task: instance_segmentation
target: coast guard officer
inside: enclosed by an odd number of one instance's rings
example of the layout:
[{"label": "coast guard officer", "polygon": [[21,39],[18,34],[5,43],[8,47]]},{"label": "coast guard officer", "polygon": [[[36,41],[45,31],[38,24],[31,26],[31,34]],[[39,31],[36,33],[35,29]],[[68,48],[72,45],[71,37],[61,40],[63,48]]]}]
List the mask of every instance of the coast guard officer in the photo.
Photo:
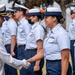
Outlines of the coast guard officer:
[{"label": "coast guard officer", "polygon": [[[25,58],[25,50],[26,42],[26,38],[30,31],[30,25],[26,19],[25,17],[25,13],[27,9],[26,7],[15,3],[14,9],[15,11],[14,15],[15,14],[16,19],[18,19],[18,25],[17,38],[17,45],[18,45],[17,49],[18,47],[17,51],[18,55],[18,59],[22,60],[23,59]],[[25,75],[25,69],[23,69],[20,71],[20,75]]]},{"label": "coast guard officer", "polygon": [[[28,21],[31,25],[31,30],[29,34],[27,36],[26,45],[25,58],[26,59],[28,59],[32,57],[37,54],[37,53],[43,49],[43,44],[44,36],[45,34],[44,29],[40,24],[39,20],[41,19],[41,13],[39,9],[37,8],[33,8],[35,9],[30,9],[27,15],[28,16],[30,17]],[[25,71],[27,71],[26,75],[42,75],[42,70],[44,62],[44,59],[40,60],[39,60],[33,63],[31,63],[31,66]],[[30,72],[30,73],[29,74],[29,72]]]},{"label": "coast guard officer", "polygon": [[45,18],[45,22],[47,27],[50,28],[49,32],[45,40],[44,41],[44,47],[43,45],[44,49],[44,53],[43,55],[43,51],[40,52],[36,55],[28,60],[29,61],[31,62],[35,60],[36,59],[41,58],[41,56],[45,55],[44,56],[46,60],[46,69],[47,75],[70,75],[72,74],[71,69],[71,67],[69,63],[69,56],[70,46],[70,42],[69,35],[66,31],[61,25],[61,22],[63,22],[62,19],[63,21],[62,17],[63,19],[62,13],[60,8],[56,7],[51,7],[47,8],[47,9],[44,14]]},{"label": "coast guard officer", "polygon": [[[2,34],[0,32],[0,75],[5,75],[4,68],[4,63],[5,63],[17,69],[21,69],[22,67],[26,68],[29,67],[30,63],[27,64],[25,59],[21,60],[21,61],[14,58],[9,54],[7,52],[4,46],[4,44],[2,38]],[[1,28],[0,30],[1,32]]]},{"label": "coast guard officer", "polygon": [[[0,16],[0,75],[5,75],[4,68],[4,63],[5,63],[17,69],[21,69],[22,67],[26,68],[29,67],[30,63],[26,63],[26,60],[24,59],[21,61],[14,58],[9,54],[7,52],[4,46],[3,38],[2,33],[2,29],[1,29],[3,21],[3,16]],[[5,4],[1,4],[3,5],[0,5],[0,12],[3,12],[3,8],[5,7]],[[4,10],[5,10],[5,9],[4,8]]]},{"label": "coast guard officer", "polygon": [[[7,8],[6,11],[8,19],[7,23],[5,24],[4,35],[3,33],[4,37],[4,41],[5,47],[8,53],[9,53],[15,58],[17,58],[17,48],[16,41],[17,29],[17,25],[14,19],[13,18],[14,14],[12,13],[15,12],[11,9]],[[10,75],[8,74],[13,75],[17,75],[17,69],[15,69],[5,64],[5,75]]]},{"label": "coast guard officer", "polygon": [[74,62],[75,58],[75,55],[74,57],[75,53],[74,54],[75,50],[75,5],[71,5],[70,7],[71,13],[71,18],[72,20],[70,24],[69,29],[70,41],[70,48],[72,49],[70,49],[72,60],[73,71],[73,75],[75,75],[75,60]]}]

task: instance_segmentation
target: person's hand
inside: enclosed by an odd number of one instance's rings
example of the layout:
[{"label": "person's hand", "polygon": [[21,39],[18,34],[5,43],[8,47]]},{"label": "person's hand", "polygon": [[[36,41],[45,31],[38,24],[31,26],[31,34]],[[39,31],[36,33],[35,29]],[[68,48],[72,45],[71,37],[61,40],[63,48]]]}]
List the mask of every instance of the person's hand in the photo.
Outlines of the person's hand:
[{"label": "person's hand", "polygon": [[30,62],[31,62],[31,59],[28,59],[25,61]]},{"label": "person's hand", "polygon": [[11,55],[11,56],[15,56],[15,54],[12,50]]},{"label": "person's hand", "polygon": [[40,66],[39,65],[35,65],[34,67],[34,71],[39,71],[40,70]]},{"label": "person's hand", "polygon": [[31,63],[27,62],[27,60],[25,60],[25,65],[22,67],[26,69],[30,67]]}]

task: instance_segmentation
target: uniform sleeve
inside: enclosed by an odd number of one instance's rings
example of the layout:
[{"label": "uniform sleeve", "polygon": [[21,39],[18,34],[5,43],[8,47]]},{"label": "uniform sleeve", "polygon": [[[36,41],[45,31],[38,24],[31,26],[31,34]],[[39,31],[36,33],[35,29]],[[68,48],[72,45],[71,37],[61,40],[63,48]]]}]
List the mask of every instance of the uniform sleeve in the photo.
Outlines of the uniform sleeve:
[{"label": "uniform sleeve", "polygon": [[30,24],[27,22],[25,22],[23,26],[24,28],[25,34],[28,35],[30,31]]},{"label": "uniform sleeve", "polygon": [[3,22],[2,29],[2,33],[4,33],[4,24]]},{"label": "uniform sleeve", "polygon": [[66,48],[70,49],[70,39],[68,34],[62,33],[57,37],[57,43],[59,47],[60,51],[64,49],[68,49]]},{"label": "uniform sleeve", "polygon": [[37,26],[35,32],[34,31],[35,39],[36,41],[41,40],[42,40],[43,42],[45,33],[43,27],[39,26]]},{"label": "uniform sleeve", "polygon": [[2,42],[2,40],[0,40],[0,59],[5,63],[17,69],[21,69],[23,65],[24,67],[26,65],[25,60],[23,60],[21,61],[14,58],[9,54],[7,53],[4,46]]},{"label": "uniform sleeve", "polygon": [[10,24],[9,31],[10,29],[10,34],[13,35],[15,35],[16,37],[17,31],[17,26],[16,22],[11,22]]}]

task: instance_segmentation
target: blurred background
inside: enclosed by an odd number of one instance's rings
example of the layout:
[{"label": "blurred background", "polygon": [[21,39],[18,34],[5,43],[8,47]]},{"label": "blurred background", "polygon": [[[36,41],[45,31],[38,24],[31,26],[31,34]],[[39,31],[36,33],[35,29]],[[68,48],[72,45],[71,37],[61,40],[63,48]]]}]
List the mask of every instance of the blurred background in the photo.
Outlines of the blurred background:
[{"label": "blurred background", "polygon": [[51,6],[56,6],[61,7],[62,11],[63,11],[63,15],[66,20],[64,24],[63,23],[63,27],[68,31],[68,28],[71,20],[70,16],[70,12],[69,14],[70,10],[69,8],[70,4],[75,3],[75,0],[0,0],[0,4],[5,3],[6,5],[6,7],[12,7],[12,9],[15,3],[21,4],[29,8],[30,9],[36,6],[42,8],[46,9],[46,7]]}]

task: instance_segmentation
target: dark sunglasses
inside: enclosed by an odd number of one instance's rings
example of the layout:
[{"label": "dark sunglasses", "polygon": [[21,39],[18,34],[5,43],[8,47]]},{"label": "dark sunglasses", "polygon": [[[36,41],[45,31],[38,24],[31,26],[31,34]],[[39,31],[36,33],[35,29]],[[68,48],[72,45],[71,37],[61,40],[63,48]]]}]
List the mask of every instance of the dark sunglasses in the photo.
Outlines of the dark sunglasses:
[{"label": "dark sunglasses", "polygon": [[71,13],[71,15],[74,14],[75,14],[75,12],[71,11],[70,15]]}]

